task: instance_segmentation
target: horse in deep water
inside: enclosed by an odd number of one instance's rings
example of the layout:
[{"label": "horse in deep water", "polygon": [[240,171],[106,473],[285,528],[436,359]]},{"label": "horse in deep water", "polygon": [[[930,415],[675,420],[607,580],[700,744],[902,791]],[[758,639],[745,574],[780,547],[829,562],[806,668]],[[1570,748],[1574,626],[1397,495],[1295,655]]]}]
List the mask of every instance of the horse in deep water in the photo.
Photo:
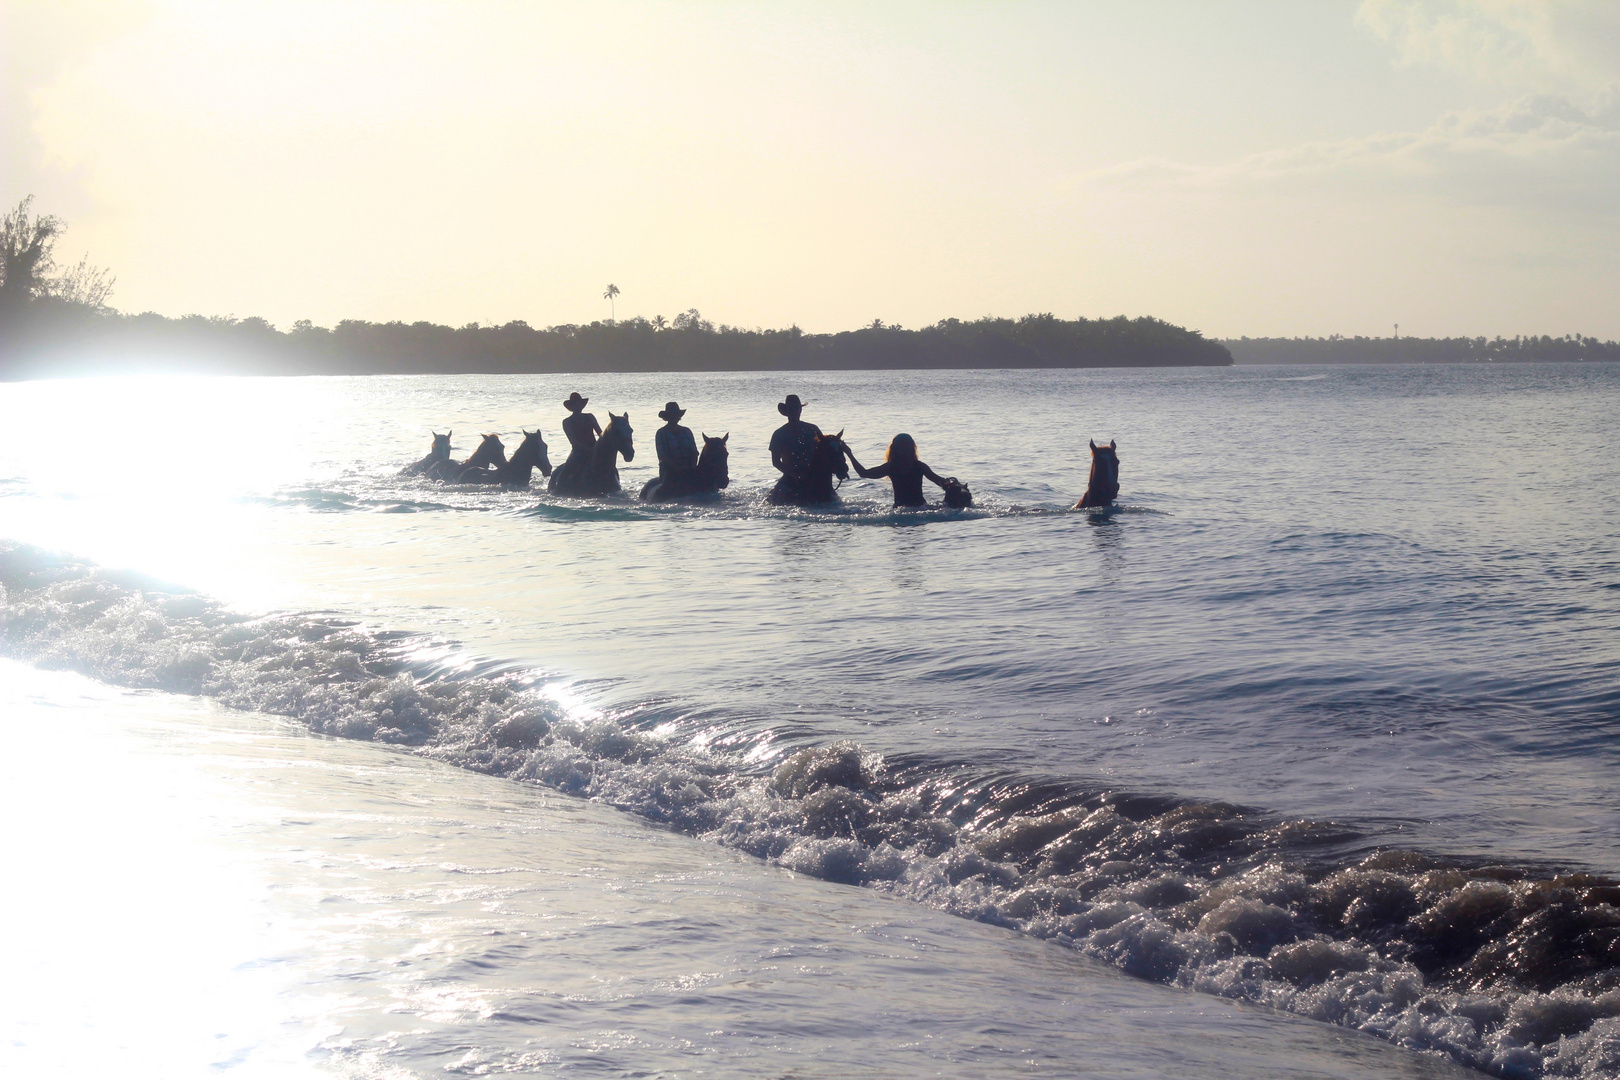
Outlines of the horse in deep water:
[{"label": "horse in deep water", "polygon": [[465,471],[458,482],[498,484],[508,488],[523,489],[529,487],[533,470],[538,468],[544,476],[549,476],[552,472],[546,445],[539,430],[531,432],[525,430],[523,441],[508,460],[496,462],[494,470]]},{"label": "horse in deep water", "polygon": [[695,467],[686,474],[666,480],[660,477],[650,479],[639,494],[643,501],[670,501],[702,495],[714,495],[729,485],[729,475],[727,442],[729,438],[728,434],[715,439],[703,434],[704,445]]},{"label": "horse in deep water", "polygon": [[582,471],[560,469],[552,473],[548,487],[549,494],[576,497],[596,497],[621,491],[617,465],[617,456],[622,454],[627,463],[634,458],[633,433],[627,413],[617,416],[609,412],[610,421],[596,441],[587,468]]},{"label": "horse in deep water", "polygon": [[807,506],[840,502],[832,482],[835,475],[841,480],[848,478],[849,473],[841,431],[834,435],[818,435],[810,456],[810,463],[802,478],[793,478],[786,474],[780,478],[768,497],[770,504]]},{"label": "horse in deep water", "polygon": [[1116,451],[1116,442],[1112,439],[1106,447],[1098,447],[1094,441],[1090,441],[1092,462],[1087,489],[1074,508],[1108,507],[1112,505],[1119,492],[1119,462]]},{"label": "horse in deep water", "polygon": [[524,489],[529,487],[534,469],[538,468],[544,477],[552,474],[547,448],[538,428],[534,432],[523,431],[524,439],[506,462],[497,465],[492,475],[492,481],[509,488]]},{"label": "horse in deep water", "polygon": [[489,472],[491,466],[499,467],[507,462],[504,446],[497,434],[485,434],[478,448],[465,461],[458,463],[446,460],[431,466],[426,472],[430,478],[449,483],[466,483],[493,482],[493,474]]},{"label": "horse in deep water", "polygon": [[450,443],[452,431],[441,435],[432,432],[433,439],[430,451],[425,457],[403,468],[398,475],[418,475],[429,472],[435,465],[448,462],[451,448]]}]

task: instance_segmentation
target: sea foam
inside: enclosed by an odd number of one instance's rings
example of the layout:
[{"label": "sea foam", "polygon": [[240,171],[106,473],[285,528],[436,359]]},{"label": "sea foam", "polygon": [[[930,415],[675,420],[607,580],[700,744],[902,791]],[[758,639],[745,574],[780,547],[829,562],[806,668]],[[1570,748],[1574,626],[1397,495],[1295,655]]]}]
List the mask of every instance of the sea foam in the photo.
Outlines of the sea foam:
[{"label": "sea foam", "polygon": [[43,666],[79,671],[117,685],[209,696],[229,706],[294,718],[317,733],[390,743],[457,765],[592,798],[809,875],[874,889],[1063,944],[1143,978],[1252,1002],[1376,1034],[1417,1051],[1445,1056],[1504,1077],[1620,1077],[1620,884],[1604,878],[1365,848],[1351,826],[1271,817],[1243,807],[984,775],[925,759],[889,762],[853,743],[795,747],[713,738],[651,709],[594,714],[562,706],[538,673],[470,663],[451,643],[375,630],[353,620],[300,614],[250,618],[204,597],[24,546],[0,544],[0,650]]}]

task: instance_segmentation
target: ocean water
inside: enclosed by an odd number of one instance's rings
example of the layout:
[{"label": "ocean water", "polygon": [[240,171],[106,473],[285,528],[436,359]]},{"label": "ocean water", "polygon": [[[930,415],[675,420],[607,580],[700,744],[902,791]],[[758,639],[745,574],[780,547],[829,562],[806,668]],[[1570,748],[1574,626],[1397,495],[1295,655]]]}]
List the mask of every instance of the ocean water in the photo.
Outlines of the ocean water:
[{"label": "ocean water", "polygon": [[[1620,819],[1611,783],[1620,752],[1620,367],[1611,364],[1440,367],[86,381],[0,385],[0,581],[6,680],[17,815],[45,800],[38,781],[112,741],[126,747],[75,803],[162,822],[141,774],[189,776],[188,856],[148,861],[119,844],[113,864],[159,890],[176,864],[225,911],[271,909],[272,934],[230,939],[228,972],[204,965],[178,994],[212,1022],[171,1028],[199,1069],[305,1067],[318,1074],[887,1075],[1416,1075],[1461,1064],[1507,1076],[1620,1077]],[[628,410],[639,453],[620,469],[629,491],[652,475],[656,409],[677,397],[693,430],[730,435],[732,486],[718,502],[660,507],[445,486],[397,473],[447,427],[463,457],[483,432],[541,428],[561,461],[560,401],[577,388],[599,416]],[[766,507],[774,403],[792,391],[869,465],[902,429],[936,470],[973,486],[973,511],[895,511],[882,482],[846,482],[839,509]],[[4,1042],[32,1062],[93,1060],[96,1038],[23,1007]],[[1121,499],[1109,510],[1068,510],[1085,486],[1088,438],[1119,440]],[[218,848],[233,885],[195,868]],[[78,891],[101,881],[93,861],[74,864]],[[71,943],[49,934],[40,969]],[[59,845],[31,840],[40,867]]]}]

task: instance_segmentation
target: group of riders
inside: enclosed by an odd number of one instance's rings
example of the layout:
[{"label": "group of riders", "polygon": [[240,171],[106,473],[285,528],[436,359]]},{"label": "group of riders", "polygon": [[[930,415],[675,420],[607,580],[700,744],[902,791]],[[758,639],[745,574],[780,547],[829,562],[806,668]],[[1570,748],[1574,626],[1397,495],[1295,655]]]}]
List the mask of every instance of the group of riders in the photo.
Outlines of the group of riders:
[{"label": "group of riders", "polygon": [[[589,401],[576,391],[562,404],[568,412],[561,425],[571,447],[567,460],[552,471],[540,433],[524,431],[524,442],[509,459],[497,435],[488,435],[466,462],[450,462],[450,434],[434,435],[433,451],[404,471],[456,483],[494,483],[526,488],[536,467],[549,478],[548,491],[561,496],[590,497],[620,492],[616,458],[633,461],[634,451],[628,414],[610,416],[605,429],[585,408]],[[787,421],[773,433],[769,446],[772,463],[781,475],[768,497],[773,504],[812,505],[837,501],[833,479],[847,479],[850,465],[861,478],[891,480],[895,507],[925,507],[924,478],[941,489],[945,507],[970,507],[973,499],[967,487],[952,477],[942,477],[920,460],[915,440],[908,434],[894,435],[882,464],[867,469],[838,435],[828,435],[801,417],[805,405],[795,393],[776,406]],[[716,494],[729,484],[727,436],[715,438],[704,435],[701,452],[691,429],[679,423],[687,411],[671,400],[657,416],[666,423],[654,435],[660,472],[640,492],[642,500],[664,501]],[[1078,506],[1105,506],[1117,495],[1117,459],[1113,442],[1102,448],[1093,443],[1092,481]]]}]

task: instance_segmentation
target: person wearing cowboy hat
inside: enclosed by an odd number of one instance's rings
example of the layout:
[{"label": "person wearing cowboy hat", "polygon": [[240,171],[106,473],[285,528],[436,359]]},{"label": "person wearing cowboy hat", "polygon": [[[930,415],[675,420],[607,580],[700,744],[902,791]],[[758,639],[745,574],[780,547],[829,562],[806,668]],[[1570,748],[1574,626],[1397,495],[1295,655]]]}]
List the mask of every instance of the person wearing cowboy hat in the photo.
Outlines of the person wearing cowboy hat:
[{"label": "person wearing cowboy hat", "polygon": [[658,416],[667,423],[655,433],[655,443],[659,466],[659,478],[664,481],[674,481],[687,477],[697,465],[698,452],[692,431],[678,422],[685,412],[675,401],[669,401]]},{"label": "person wearing cowboy hat", "polygon": [[557,484],[556,476],[570,477],[577,471],[583,471],[589,468],[597,437],[602,430],[594,415],[582,411],[588,400],[575,390],[563,404],[570,414],[562,422],[561,426],[571,445],[571,451],[566,461],[554,471],[553,485]]},{"label": "person wearing cowboy hat", "polygon": [[778,410],[789,421],[774,432],[769,444],[773,466],[783,473],[785,479],[794,484],[802,483],[808,471],[817,440],[822,435],[818,427],[800,419],[804,404],[796,394],[790,394],[777,406]]}]

